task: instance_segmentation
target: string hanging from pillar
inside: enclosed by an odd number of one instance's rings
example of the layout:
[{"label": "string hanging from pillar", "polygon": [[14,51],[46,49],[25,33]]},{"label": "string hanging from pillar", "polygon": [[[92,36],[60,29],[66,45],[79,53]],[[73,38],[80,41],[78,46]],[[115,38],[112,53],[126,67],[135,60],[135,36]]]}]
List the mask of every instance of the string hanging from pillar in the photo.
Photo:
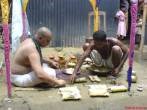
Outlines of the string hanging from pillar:
[{"label": "string hanging from pillar", "polygon": [[138,0],[131,0],[131,11],[130,9],[131,13],[131,29],[130,38],[129,53],[129,63],[128,74],[128,78],[127,76],[128,80],[128,91],[130,91],[131,87],[132,78],[131,80],[133,66],[134,54],[135,41],[136,27],[137,16],[138,6]]},{"label": "string hanging from pillar", "polygon": [[4,45],[4,55],[5,59],[6,71],[6,75],[7,87],[8,97],[11,97],[12,93],[12,89],[10,88],[12,88],[10,78],[10,46],[9,31],[9,27],[8,23],[9,17],[9,7],[8,0],[1,0],[2,15],[2,23],[3,31]]}]

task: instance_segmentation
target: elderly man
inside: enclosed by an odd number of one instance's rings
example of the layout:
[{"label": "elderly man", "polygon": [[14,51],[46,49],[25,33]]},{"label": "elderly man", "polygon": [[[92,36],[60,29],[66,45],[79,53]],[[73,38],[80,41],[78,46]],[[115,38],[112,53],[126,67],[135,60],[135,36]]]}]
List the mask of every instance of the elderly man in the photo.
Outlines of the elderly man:
[{"label": "elderly man", "polygon": [[[84,60],[87,56],[91,56],[94,61],[95,64],[98,65],[105,66],[109,68],[111,68],[112,74],[112,75],[116,76],[120,71],[126,60],[128,55],[128,48],[121,42],[118,39],[114,38],[106,38],[106,35],[104,31],[99,30],[93,34],[93,40],[88,44],[90,45],[85,44],[87,45],[83,46],[85,51],[84,52],[76,66],[72,76],[71,79],[73,83],[74,77],[75,79],[76,74],[79,70]],[[100,60],[98,59],[96,58],[100,58]]]},{"label": "elderly man", "polygon": [[[38,29],[34,37],[35,38],[28,38],[22,42],[20,46],[17,50],[14,56],[11,66],[11,73],[12,71],[11,77],[11,81],[14,85],[22,87],[27,87],[34,86],[41,83],[47,83],[52,86],[64,86],[66,81],[59,79],[56,78],[56,73],[55,69],[48,67],[48,65],[43,62],[46,62],[42,59],[41,48],[42,47],[46,47],[49,43],[52,37],[52,33],[51,32],[48,28],[44,27],[42,27]],[[49,61],[50,65],[54,66],[55,67],[57,66],[55,62],[51,61]]]}]

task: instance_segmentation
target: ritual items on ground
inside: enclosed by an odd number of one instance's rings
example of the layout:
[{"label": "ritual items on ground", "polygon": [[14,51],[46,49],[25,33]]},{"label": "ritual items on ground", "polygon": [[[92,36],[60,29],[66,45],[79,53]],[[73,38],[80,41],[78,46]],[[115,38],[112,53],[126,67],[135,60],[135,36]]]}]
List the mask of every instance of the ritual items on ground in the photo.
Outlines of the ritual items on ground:
[{"label": "ritual items on ground", "polygon": [[108,90],[113,93],[116,92],[126,92],[127,91],[127,87],[123,85],[116,85],[114,86],[108,87]]},{"label": "ritual items on ground", "polygon": [[136,71],[132,71],[131,80],[132,83],[136,83],[137,82],[137,78]]},{"label": "ritual items on ground", "polygon": [[71,87],[67,87],[59,88],[59,92],[62,96],[62,100],[78,100],[82,98],[80,94],[80,90],[76,87],[78,86],[75,86]]},{"label": "ritual items on ground", "polygon": [[59,56],[58,54],[59,62],[58,60],[60,68],[65,68],[66,66],[66,60],[65,56],[60,54]]},{"label": "ritual items on ground", "polygon": [[84,61],[84,64],[92,64],[93,62],[90,58],[86,58]]},{"label": "ritual items on ground", "polygon": [[99,96],[100,97],[108,97],[110,95],[108,91],[107,90],[107,86],[102,84],[96,85],[97,84],[93,85],[89,85],[89,90],[88,88],[89,94],[92,98],[93,97]]},{"label": "ritual items on ground", "polygon": [[76,78],[75,81],[75,83],[82,83],[87,82],[87,78],[85,77],[79,77],[81,78]]},{"label": "ritual items on ground", "polygon": [[73,74],[74,68],[68,68],[63,71],[66,75],[67,74],[72,75]]},{"label": "ritual items on ground", "polygon": [[92,75],[88,76],[90,80],[90,81],[95,82],[100,82],[102,80],[96,75]]},{"label": "ritual items on ground", "polygon": [[66,65],[68,66],[66,67],[73,68],[76,66],[76,63],[70,62]]},{"label": "ritual items on ground", "polygon": [[131,77],[132,83],[136,83],[137,82],[137,78],[136,71],[132,71],[132,76]]},{"label": "ritual items on ground", "polygon": [[77,59],[76,56],[72,55],[70,57],[70,62],[77,63]]},{"label": "ritual items on ground", "polygon": [[138,85],[137,90],[138,91],[142,92],[143,90],[143,86],[142,85]]},{"label": "ritual items on ground", "polygon": [[67,67],[72,68],[74,68],[76,66],[77,60],[76,56],[72,55],[71,55],[67,64]]},{"label": "ritual items on ground", "polygon": [[132,75],[131,77],[132,83],[136,83],[137,81],[137,76],[133,74]]}]

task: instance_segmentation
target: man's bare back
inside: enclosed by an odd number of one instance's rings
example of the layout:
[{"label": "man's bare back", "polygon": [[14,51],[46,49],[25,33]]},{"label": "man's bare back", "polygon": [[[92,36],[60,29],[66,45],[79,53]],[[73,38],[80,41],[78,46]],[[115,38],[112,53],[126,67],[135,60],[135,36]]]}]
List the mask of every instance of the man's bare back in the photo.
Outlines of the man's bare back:
[{"label": "man's bare back", "polygon": [[124,46],[120,41],[115,38],[111,37],[110,37],[106,39],[106,43],[103,45],[104,46],[100,48],[99,46],[102,44],[92,44],[93,47],[92,48],[98,51],[103,59],[108,59],[111,55],[112,47],[115,45],[117,45],[121,48],[125,48],[122,46]]},{"label": "man's bare back", "polygon": [[13,63],[12,61],[11,68],[12,74],[24,74],[29,72],[32,71],[29,59],[28,57],[31,52],[33,52],[33,54],[37,54],[38,56],[38,53],[34,44],[31,38],[27,39],[20,45],[20,46],[16,52],[13,58]]}]

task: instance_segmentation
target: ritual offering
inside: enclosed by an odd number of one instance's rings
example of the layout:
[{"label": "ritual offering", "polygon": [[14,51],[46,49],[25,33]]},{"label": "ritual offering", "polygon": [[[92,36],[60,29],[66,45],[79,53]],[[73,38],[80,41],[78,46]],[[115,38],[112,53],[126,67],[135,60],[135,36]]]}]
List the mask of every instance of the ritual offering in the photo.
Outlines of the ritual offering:
[{"label": "ritual offering", "polygon": [[62,55],[58,55],[59,59],[59,62],[58,60],[60,68],[65,68],[66,62],[66,60],[64,56]]},{"label": "ritual offering", "polygon": [[77,63],[77,58],[73,55],[71,56],[70,57],[70,62]]},{"label": "ritual offering", "polygon": [[92,75],[88,76],[90,80],[90,81],[95,82],[100,82],[102,80],[96,75]]},{"label": "ritual offering", "polygon": [[90,58],[86,58],[84,61],[84,63],[88,64],[92,64],[93,62]]},{"label": "ritual offering", "polygon": [[116,92],[126,92],[127,91],[127,87],[126,87],[123,85],[115,85],[117,86],[112,86],[108,88],[109,91],[113,93]]},{"label": "ritual offering", "polygon": [[79,89],[75,86],[73,87],[67,87],[59,88],[59,92],[62,96],[62,100],[65,100],[63,101],[68,100],[77,100],[81,99],[81,97]]},{"label": "ritual offering", "polygon": [[77,62],[77,58],[73,55],[71,57],[70,55],[69,61],[67,65],[67,67],[72,68],[74,68],[75,67]]},{"label": "ritual offering", "polygon": [[73,68],[76,66],[76,63],[70,62],[66,65],[68,66],[66,67]]},{"label": "ritual offering", "polygon": [[132,71],[131,80],[132,83],[136,83],[137,81],[137,76],[135,71]]},{"label": "ritual offering", "polygon": [[138,85],[137,90],[138,91],[142,92],[143,90],[143,89],[142,85]]},{"label": "ritual offering", "polygon": [[91,97],[97,97],[95,96],[102,97],[108,97],[110,95],[108,91],[107,90],[107,86],[105,85],[89,85],[89,90],[88,88],[89,94]]},{"label": "ritual offering", "polygon": [[72,74],[74,70],[74,68],[68,68],[63,71],[63,72],[67,74],[72,75]]},{"label": "ritual offering", "polygon": [[132,83],[136,83],[137,81],[137,76],[133,74],[131,75]]},{"label": "ritual offering", "polygon": [[75,83],[82,83],[87,82],[87,81],[86,77],[83,77],[75,79]]},{"label": "ritual offering", "polygon": [[137,82],[137,78],[136,71],[132,71],[132,73],[131,77],[132,83],[136,83]]}]

